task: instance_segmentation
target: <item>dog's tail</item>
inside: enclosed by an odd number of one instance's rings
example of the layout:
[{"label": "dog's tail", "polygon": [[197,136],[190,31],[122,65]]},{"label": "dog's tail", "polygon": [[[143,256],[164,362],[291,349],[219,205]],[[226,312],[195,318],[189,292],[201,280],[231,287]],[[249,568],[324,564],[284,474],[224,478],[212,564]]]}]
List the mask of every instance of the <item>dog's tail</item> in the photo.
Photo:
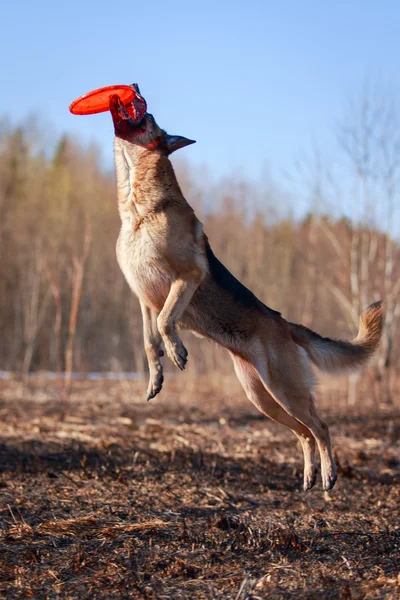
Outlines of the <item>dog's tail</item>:
[{"label": "dog's tail", "polygon": [[302,325],[289,323],[290,333],[295,343],[304,348],[310,360],[321,370],[333,373],[357,368],[367,361],[375,351],[380,341],[383,324],[383,310],[382,301],[371,304],[363,311],[359,320],[359,329],[357,337],[351,342],[326,338]]}]

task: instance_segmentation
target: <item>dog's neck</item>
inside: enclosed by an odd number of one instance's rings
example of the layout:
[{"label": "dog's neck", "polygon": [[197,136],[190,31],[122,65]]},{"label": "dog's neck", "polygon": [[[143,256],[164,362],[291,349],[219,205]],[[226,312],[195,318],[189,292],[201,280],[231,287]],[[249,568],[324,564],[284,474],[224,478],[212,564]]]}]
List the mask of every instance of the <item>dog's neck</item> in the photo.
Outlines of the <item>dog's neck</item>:
[{"label": "dog's neck", "polygon": [[130,218],[141,219],[149,213],[160,209],[165,203],[170,201],[176,203],[186,202],[182,194],[171,163],[167,156],[160,153],[129,142],[116,137],[114,143],[114,151],[117,182],[118,206],[122,221]]}]

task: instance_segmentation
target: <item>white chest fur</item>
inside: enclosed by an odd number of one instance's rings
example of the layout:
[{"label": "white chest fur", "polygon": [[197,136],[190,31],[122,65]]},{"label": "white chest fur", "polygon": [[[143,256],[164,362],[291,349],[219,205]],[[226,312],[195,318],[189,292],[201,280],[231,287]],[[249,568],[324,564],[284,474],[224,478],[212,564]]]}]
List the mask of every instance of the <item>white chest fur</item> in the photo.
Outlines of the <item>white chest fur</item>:
[{"label": "white chest fur", "polygon": [[130,223],[126,220],[122,225],[116,248],[117,258],[120,267],[130,287],[140,300],[159,311],[163,306],[168,295],[171,283],[171,278],[168,274],[168,270],[152,238],[147,232],[145,228],[141,228],[140,232],[134,233]]}]

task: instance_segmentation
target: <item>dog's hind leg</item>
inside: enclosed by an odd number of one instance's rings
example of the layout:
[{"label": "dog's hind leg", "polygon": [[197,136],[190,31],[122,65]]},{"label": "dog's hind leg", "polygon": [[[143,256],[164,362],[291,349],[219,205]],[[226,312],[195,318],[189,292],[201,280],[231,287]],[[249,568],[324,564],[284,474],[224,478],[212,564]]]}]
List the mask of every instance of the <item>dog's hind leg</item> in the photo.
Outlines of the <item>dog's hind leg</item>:
[{"label": "dog's hind leg", "polygon": [[233,360],[236,374],[247,396],[254,405],[264,414],[270,418],[290,428],[298,438],[302,447],[304,458],[304,490],[306,491],[312,488],[315,482],[317,470],[315,456],[315,440],[309,429],[286,412],[266,390],[253,364],[231,353]]},{"label": "dog's hind leg", "polygon": [[336,466],[333,457],[330,435],[328,425],[322,419],[317,411],[313,395],[309,392],[308,396],[304,396],[299,403],[295,402],[300,400],[298,396],[295,400],[292,395],[293,400],[290,404],[288,410],[294,417],[302,423],[312,432],[317,442],[321,460],[321,474],[324,491],[327,491],[333,488],[337,479],[337,475]]},{"label": "dog's hind leg", "polygon": [[314,376],[308,359],[303,350],[292,341],[287,340],[273,346],[264,348],[265,356],[263,361],[259,355],[253,361],[266,389],[281,406],[290,415],[310,430],[317,443],[321,459],[321,474],[324,490],[332,489],[337,479],[336,468],[332,453],[331,441],[328,426],[319,415],[316,408],[312,391]]}]

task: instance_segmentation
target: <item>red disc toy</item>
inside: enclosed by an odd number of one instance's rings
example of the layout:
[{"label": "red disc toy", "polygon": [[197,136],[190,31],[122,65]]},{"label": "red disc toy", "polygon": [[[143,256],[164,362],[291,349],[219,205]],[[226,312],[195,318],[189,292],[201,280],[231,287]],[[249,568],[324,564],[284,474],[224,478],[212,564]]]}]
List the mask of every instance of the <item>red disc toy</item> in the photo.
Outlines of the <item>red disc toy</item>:
[{"label": "red disc toy", "polygon": [[70,112],[76,115],[85,115],[101,113],[109,110],[109,100],[112,95],[118,95],[122,103],[126,105],[132,102],[136,96],[134,89],[130,86],[126,85],[113,85],[96,89],[81,96],[72,102],[69,107]]}]

